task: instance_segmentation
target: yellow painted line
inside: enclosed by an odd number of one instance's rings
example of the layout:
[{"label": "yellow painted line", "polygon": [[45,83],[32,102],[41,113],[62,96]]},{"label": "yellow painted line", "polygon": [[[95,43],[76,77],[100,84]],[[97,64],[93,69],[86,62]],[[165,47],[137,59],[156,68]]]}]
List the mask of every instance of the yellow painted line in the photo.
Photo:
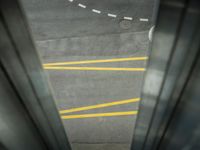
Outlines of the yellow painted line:
[{"label": "yellow painted line", "polygon": [[61,62],[54,63],[50,63],[42,64],[45,66],[53,66],[68,65],[83,64],[87,64],[100,63],[115,62],[131,61],[146,60],[149,58],[147,57],[130,57],[128,58],[115,58],[111,59],[95,60],[89,60],[77,61]]},{"label": "yellow painted line", "polygon": [[118,112],[102,113],[87,114],[75,115],[65,115],[60,117],[63,119],[74,119],[87,118],[102,117],[106,117],[121,116],[126,116],[133,115],[137,115],[138,111],[126,111],[124,112]]},{"label": "yellow painted line", "polygon": [[135,98],[133,99],[129,99],[125,100],[115,101],[113,102],[100,104],[87,106],[83,107],[73,108],[64,110],[60,110],[59,113],[62,114],[70,113],[74,112],[78,112],[88,110],[107,107],[118,105],[126,104],[130,103],[139,102],[140,100],[140,98]]},{"label": "yellow painted line", "polygon": [[44,69],[53,70],[81,70],[96,71],[145,71],[145,68],[118,68],[102,67],[59,67],[45,66]]}]

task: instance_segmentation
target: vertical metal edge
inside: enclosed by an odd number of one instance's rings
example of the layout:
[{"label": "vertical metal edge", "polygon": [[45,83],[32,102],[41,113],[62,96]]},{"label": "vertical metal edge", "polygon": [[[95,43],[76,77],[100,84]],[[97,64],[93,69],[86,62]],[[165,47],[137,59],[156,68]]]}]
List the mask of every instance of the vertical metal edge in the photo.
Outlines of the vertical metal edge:
[{"label": "vertical metal edge", "polygon": [[19,1],[15,0],[0,0],[0,12],[1,18],[3,22],[9,42],[7,43],[1,43],[3,44],[2,48],[6,48],[6,44],[10,44],[8,49],[5,51],[1,50],[0,55],[1,61],[9,75],[24,104],[41,132],[46,141],[50,144],[52,149],[70,150],[71,149],[63,126],[54,101],[47,81],[38,56],[35,48],[34,43],[30,35],[26,20],[23,13],[22,9],[20,6]]}]

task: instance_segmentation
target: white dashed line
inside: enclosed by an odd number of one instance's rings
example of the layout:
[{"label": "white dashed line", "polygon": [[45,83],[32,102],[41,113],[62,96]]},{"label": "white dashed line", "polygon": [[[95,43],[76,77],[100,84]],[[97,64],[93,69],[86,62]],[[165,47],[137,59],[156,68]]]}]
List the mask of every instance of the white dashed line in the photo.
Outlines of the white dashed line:
[{"label": "white dashed line", "polygon": [[80,3],[77,5],[82,8],[86,8],[86,5],[84,5]]},{"label": "white dashed line", "polygon": [[93,12],[100,14],[102,12],[100,10],[92,9]]},{"label": "white dashed line", "polygon": [[108,13],[107,15],[110,17],[112,17],[116,18],[117,16],[118,15]]},{"label": "white dashed line", "polygon": [[[118,15],[110,13],[107,13],[107,16],[110,17],[117,18],[118,16]],[[103,13],[101,11],[96,9],[92,9],[92,12],[99,14]],[[144,22],[148,22],[150,20],[146,18],[139,18],[140,21]],[[82,8],[86,8],[87,6],[83,4],[79,3],[78,6]],[[132,17],[128,17],[124,16],[123,19],[128,20],[133,20],[133,18]],[[73,2],[75,0],[68,0],[69,2]]]},{"label": "white dashed line", "polygon": [[131,17],[124,17],[124,19],[129,20],[133,20],[133,18]]},{"label": "white dashed line", "polygon": [[148,22],[149,20],[145,18],[140,18],[140,21],[143,21]]}]

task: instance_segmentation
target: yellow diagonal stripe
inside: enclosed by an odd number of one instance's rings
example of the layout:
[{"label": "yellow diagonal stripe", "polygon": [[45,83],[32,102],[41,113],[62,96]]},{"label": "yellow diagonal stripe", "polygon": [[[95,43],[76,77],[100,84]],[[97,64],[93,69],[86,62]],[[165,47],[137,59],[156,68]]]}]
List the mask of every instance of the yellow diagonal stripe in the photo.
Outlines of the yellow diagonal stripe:
[{"label": "yellow diagonal stripe", "polygon": [[115,101],[113,102],[100,104],[87,106],[83,107],[74,108],[63,110],[61,110],[59,111],[61,115],[62,114],[75,112],[79,112],[81,111],[94,109],[108,107],[112,106],[125,104],[132,103],[140,101],[140,98],[136,98],[132,99],[129,99],[125,100]]},{"label": "yellow diagonal stripe", "polygon": [[126,111],[124,112],[118,112],[104,113],[100,113],[88,114],[74,115],[66,115],[60,117],[63,119],[72,119],[87,118],[102,117],[106,117],[121,116],[135,115],[139,112],[137,111]]},{"label": "yellow diagonal stripe", "polygon": [[149,58],[147,57],[130,57],[128,58],[115,58],[111,59],[95,60],[91,60],[75,61],[64,62],[48,63],[42,65],[47,66],[53,66],[68,65],[83,64],[87,64],[100,63],[115,62],[131,61],[142,60],[146,60]]},{"label": "yellow diagonal stripe", "polygon": [[45,66],[44,69],[53,70],[81,70],[96,71],[145,71],[145,68],[118,68],[102,67],[59,67]]}]

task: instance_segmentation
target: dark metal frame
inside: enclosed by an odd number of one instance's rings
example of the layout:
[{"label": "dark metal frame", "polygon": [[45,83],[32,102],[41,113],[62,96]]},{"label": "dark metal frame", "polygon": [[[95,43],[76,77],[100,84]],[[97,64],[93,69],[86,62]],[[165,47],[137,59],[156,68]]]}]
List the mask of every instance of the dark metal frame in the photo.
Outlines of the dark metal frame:
[{"label": "dark metal frame", "polygon": [[[163,147],[162,143],[166,140],[165,135],[167,133],[169,124],[173,117],[176,109],[184,90],[191,75],[194,63],[199,57],[198,53],[200,45],[199,43],[200,39],[200,2],[197,0],[161,0],[158,15],[153,42],[151,47],[152,49],[143,87],[142,100],[140,105],[139,112],[133,137],[132,150],[145,150],[158,149],[162,147],[161,149],[168,149]],[[175,150],[175,145],[170,148]],[[194,118],[194,122],[198,118]],[[186,143],[180,143],[183,145]]]},{"label": "dark metal frame", "polygon": [[[31,36],[28,27],[22,8],[17,0],[0,0],[0,62],[2,78],[0,80],[2,81],[1,86],[3,86],[3,81],[6,88],[8,83],[12,85],[10,88],[13,92],[15,96],[13,99],[13,105],[15,100],[17,104],[15,108],[21,108],[23,113],[21,113],[23,122],[24,116],[29,118],[28,125],[32,124],[31,128],[24,128],[24,130],[30,134],[30,139],[25,139],[26,137],[22,135],[15,135],[16,140],[17,142],[17,138],[24,141],[24,145],[15,145],[16,147],[12,149],[29,150],[34,149],[31,144],[27,147],[26,142],[36,141],[44,144],[38,145],[41,149],[62,150],[69,150],[71,149],[63,126],[55,104],[47,81],[37,53]],[[15,143],[8,145],[9,141],[13,141],[11,137],[5,140],[0,141],[1,145],[6,148]],[[11,119],[13,115],[8,115],[4,112],[0,117],[0,119],[7,117],[7,119]],[[16,120],[10,121],[8,122],[7,127],[11,126],[11,123],[15,124],[20,117],[21,116],[16,116]],[[2,102],[2,106],[7,107],[6,105],[3,105],[6,101],[6,97],[1,97],[0,100]],[[16,127],[10,129],[14,132],[21,128],[16,123]],[[0,140],[3,138],[0,132]],[[21,110],[15,109],[16,113]],[[1,93],[2,92],[7,92],[2,89]],[[8,113],[10,111],[4,111]],[[11,101],[9,97],[7,98]],[[1,124],[0,127],[1,130]]]}]

